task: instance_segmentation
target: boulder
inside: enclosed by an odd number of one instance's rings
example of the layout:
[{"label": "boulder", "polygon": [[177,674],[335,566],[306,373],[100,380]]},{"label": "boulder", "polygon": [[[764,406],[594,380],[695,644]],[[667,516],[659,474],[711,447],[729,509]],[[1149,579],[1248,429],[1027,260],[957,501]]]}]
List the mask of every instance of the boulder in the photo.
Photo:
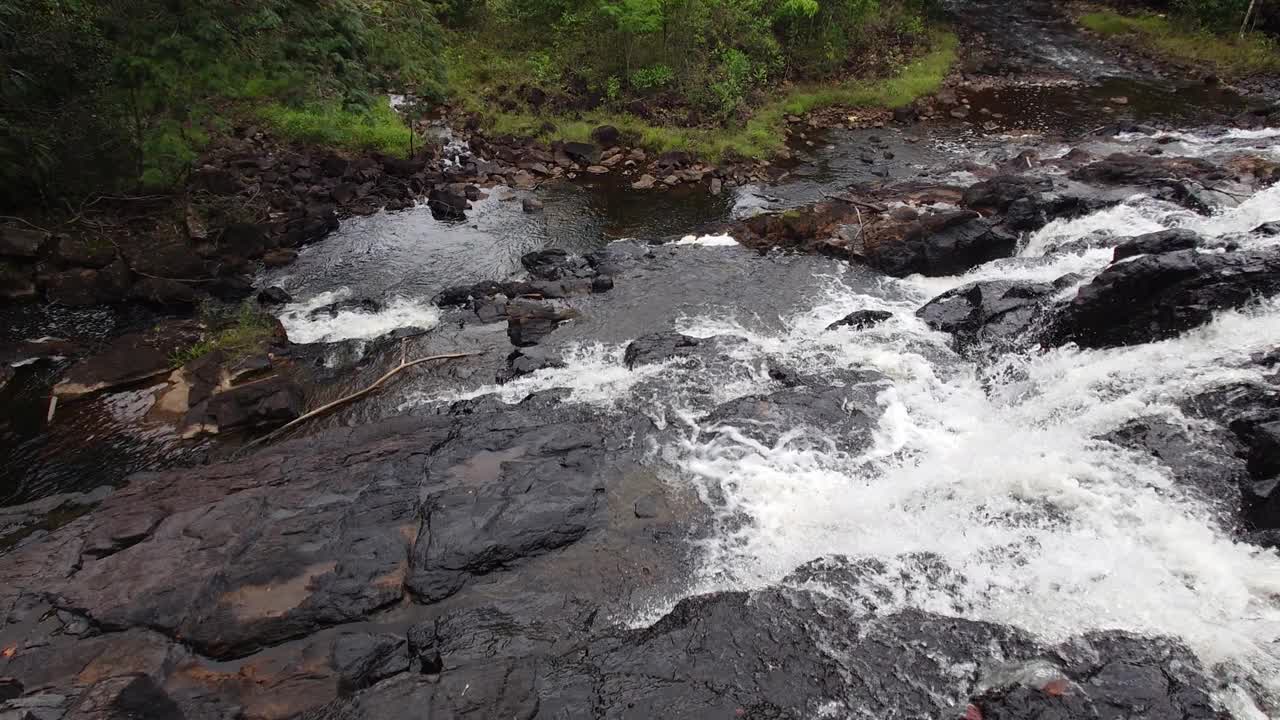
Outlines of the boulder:
[{"label": "boulder", "polygon": [[469,207],[465,194],[449,187],[436,187],[431,190],[428,196],[428,205],[434,218],[438,220],[461,220],[466,218],[465,212]]},{"label": "boulder", "polygon": [[280,305],[292,302],[292,296],[282,288],[278,286],[271,286],[260,291],[257,297],[259,303],[266,305]]},{"label": "boulder", "polygon": [[951,290],[935,298],[917,311],[917,315],[931,328],[952,334],[960,348],[967,348],[977,345],[995,345],[999,351],[1032,344],[1046,315],[1046,311],[1058,289],[1050,283],[1028,283],[1000,280],[973,283]]},{"label": "boulder", "polygon": [[506,368],[498,372],[496,379],[498,383],[504,383],[546,368],[560,368],[565,366],[559,356],[533,347],[525,347],[514,350],[506,359]]},{"label": "boulder", "polygon": [[273,428],[295,419],[305,411],[305,399],[301,387],[289,379],[279,376],[272,377],[236,386],[213,395],[205,403],[195,406],[182,423],[188,428],[194,428],[201,433],[220,433],[236,430]]},{"label": "boulder", "polygon": [[1199,158],[1175,156],[1154,156],[1117,153],[1075,169],[1069,176],[1073,179],[1093,184],[1149,187],[1162,185],[1171,180],[1190,179],[1205,181],[1221,180],[1227,177],[1227,173],[1211,163]]},{"label": "boulder", "polygon": [[561,324],[577,316],[577,312],[571,309],[558,307],[545,303],[517,300],[507,303],[508,336],[513,345],[522,347],[536,344]]},{"label": "boulder", "polygon": [[1158,416],[1146,416],[1129,421],[1119,428],[1100,438],[1146,455],[1154,462],[1164,467],[1185,490],[1207,502],[1231,525],[1237,524],[1243,489],[1251,481],[1245,461],[1238,457],[1240,444],[1230,432],[1222,429],[1193,428]]},{"label": "boulder", "polygon": [[596,273],[586,259],[557,248],[550,248],[527,253],[521,257],[521,264],[532,277],[542,280],[559,280],[567,278],[590,278]]},{"label": "boulder", "polygon": [[601,147],[607,148],[617,146],[621,140],[621,133],[617,128],[611,125],[602,125],[592,130],[590,134],[592,141]]},{"label": "boulder", "polygon": [[1003,216],[1004,224],[1013,231],[1032,231],[1038,229],[1048,222],[1049,217],[1046,211],[1047,203],[1043,193],[1053,189],[1052,180],[1014,175],[1004,175],[980,182],[966,189],[962,201],[964,206],[988,216],[994,215]]},{"label": "boulder", "polygon": [[1113,261],[1118,261],[1130,257],[1143,254],[1157,254],[1195,248],[1201,244],[1202,240],[1198,234],[1193,231],[1182,228],[1177,228],[1146,234],[1125,239],[1116,246],[1113,257]]},{"label": "boulder", "polygon": [[806,378],[772,393],[740,397],[718,406],[702,420],[703,424],[722,429],[727,426],[767,446],[777,445],[785,436],[791,443],[802,442],[795,434],[797,430],[805,430],[809,433],[803,441],[822,447],[833,439],[840,448],[852,452],[863,451],[871,445],[881,412],[876,398],[885,387],[887,378],[874,371],[853,375],[844,386],[819,381],[811,382]]},{"label": "boulder", "polygon": [[994,221],[978,217],[975,212],[959,211],[927,214],[911,221],[888,218],[867,226],[858,239],[860,246],[849,247],[853,256],[890,275],[903,276],[915,273],[934,276],[959,274],[991,260],[1011,256],[1016,250],[1018,237],[996,226]]},{"label": "boulder", "polygon": [[540,211],[543,209],[543,203],[535,197],[527,197],[522,199],[522,210],[526,213],[532,213]]},{"label": "boulder", "polygon": [[598,164],[601,158],[601,150],[595,145],[591,143],[573,142],[569,142],[562,146],[563,152],[572,160],[582,165],[594,165]]},{"label": "boulder", "polygon": [[691,163],[692,159],[689,153],[684,151],[673,150],[659,154],[654,161],[656,166],[663,169],[677,169],[685,167]]},{"label": "boulder", "polygon": [[671,331],[651,334],[637,338],[628,345],[624,353],[623,362],[630,370],[639,365],[656,363],[679,357],[690,356],[700,344],[699,339]]},{"label": "boulder", "polygon": [[842,327],[848,327],[854,330],[862,330],[871,328],[891,318],[893,314],[888,311],[867,309],[854,311],[827,326],[827,330],[832,330]]},{"label": "boulder", "polygon": [[0,226],[0,256],[31,259],[38,256],[42,248],[48,241],[50,237],[48,233],[32,229],[7,226]]},{"label": "boulder", "polygon": [[1058,315],[1052,341],[1056,344],[1075,342],[1083,347],[1105,347],[1149,342],[1168,338],[1209,321],[1215,311],[1240,307],[1253,300],[1280,292],[1280,250],[1264,250],[1208,254],[1185,250],[1142,256],[1109,266],[1079,290],[1077,295]]}]

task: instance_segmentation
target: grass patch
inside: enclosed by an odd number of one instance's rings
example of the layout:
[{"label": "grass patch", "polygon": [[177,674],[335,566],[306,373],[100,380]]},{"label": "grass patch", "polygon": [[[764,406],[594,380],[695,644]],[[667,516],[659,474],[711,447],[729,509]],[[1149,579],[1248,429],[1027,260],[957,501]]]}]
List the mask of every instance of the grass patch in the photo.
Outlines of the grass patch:
[{"label": "grass patch", "polygon": [[410,148],[411,132],[399,114],[381,96],[368,108],[345,108],[335,104],[312,104],[300,107],[292,107],[277,103],[266,104],[257,110],[257,115],[284,139],[358,151],[375,150],[394,155],[406,156]]},{"label": "grass patch", "polygon": [[1274,40],[1260,33],[1247,34],[1242,38],[1234,34],[1221,35],[1185,27],[1163,16],[1152,14],[1124,15],[1108,10],[1086,13],[1078,19],[1083,27],[1102,35],[1130,42],[1157,54],[1175,60],[1188,61],[1213,68],[1219,74],[1229,77],[1242,77],[1259,74],[1280,72],[1280,48]]},{"label": "grass patch", "polygon": [[[593,112],[583,120],[524,113],[496,113],[482,104],[479,92],[469,93],[464,103],[467,109],[484,117],[493,133],[537,138],[543,140],[588,141],[592,128],[608,124],[637,139],[635,144],[653,152],[684,150],[713,161],[735,158],[766,158],[785,146],[784,118],[830,107],[897,108],[938,90],[955,60],[957,37],[948,31],[934,34],[932,49],[887,78],[830,84],[814,84],[793,87],[756,109],[744,126],[720,129],[688,128],[655,125],[635,116],[623,113]],[[503,56],[482,71],[473,64],[464,76],[452,78],[462,87],[471,87],[505,78],[520,71],[520,62]]]},{"label": "grass patch", "polygon": [[275,336],[276,326],[274,318],[260,311],[250,302],[245,302],[232,315],[219,317],[217,313],[205,307],[202,312],[211,326],[218,328],[211,336],[185,349],[173,353],[169,359],[174,367],[180,367],[215,351],[221,351],[228,361],[235,361],[262,351],[263,347]]}]

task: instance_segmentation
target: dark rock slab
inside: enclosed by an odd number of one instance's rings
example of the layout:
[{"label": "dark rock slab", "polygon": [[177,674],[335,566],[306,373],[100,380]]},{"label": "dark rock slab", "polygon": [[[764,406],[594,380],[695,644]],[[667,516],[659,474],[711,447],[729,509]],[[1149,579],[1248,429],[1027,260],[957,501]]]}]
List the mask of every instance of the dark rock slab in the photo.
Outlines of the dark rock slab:
[{"label": "dark rock slab", "polygon": [[522,300],[507,303],[508,337],[514,346],[523,347],[536,344],[561,324],[577,316],[577,312],[573,309],[557,307],[546,303],[540,303]]},{"label": "dark rock slab", "polygon": [[862,330],[871,328],[891,318],[893,314],[889,311],[877,310],[858,310],[850,313],[843,318],[830,324],[827,329],[832,330],[842,327],[848,327],[854,330]]},{"label": "dark rock slab", "polygon": [[353,298],[339,301],[311,310],[308,316],[314,319],[325,316],[334,317],[343,312],[349,312],[373,314],[381,311],[385,308],[380,301],[370,298]]},{"label": "dark rock slab", "polygon": [[1053,182],[1045,178],[1034,178],[1018,175],[1002,175],[974,184],[965,190],[962,202],[965,207],[989,216],[1005,216],[1005,225],[1014,231],[1031,231],[1043,226],[1049,221],[1044,193],[1053,190]]},{"label": "dark rock slab", "polygon": [[916,273],[939,276],[959,274],[988,261],[1012,255],[1017,245],[1017,236],[1002,229],[992,220],[982,218],[973,212],[962,211],[947,213],[932,213],[906,223],[867,228],[860,255],[870,265],[896,277]]},{"label": "dark rock slab", "polygon": [[951,290],[934,299],[917,311],[917,315],[931,328],[954,335],[959,347],[966,348],[976,345],[994,345],[998,349],[1005,350],[1034,343],[1047,310],[1059,288],[1049,283],[1025,283],[997,280],[974,283]]},{"label": "dark rock slab", "polygon": [[1196,248],[1202,243],[1202,238],[1194,231],[1178,228],[1141,235],[1126,239],[1116,246],[1113,257],[1113,261],[1118,261],[1125,258],[1143,254],[1157,254]]},{"label": "dark rock slab", "polygon": [[292,296],[282,288],[278,286],[271,286],[260,291],[257,297],[259,303],[266,305],[279,305],[286,304],[292,301]]},{"label": "dark rock slab", "polygon": [[672,358],[690,356],[701,343],[699,339],[671,331],[651,334],[634,339],[625,349],[623,362],[629,369],[640,365],[662,362]]},{"label": "dark rock slab", "polygon": [[554,281],[569,278],[591,278],[597,273],[585,258],[573,255],[564,250],[552,248],[527,253],[521,257],[521,264],[533,277],[542,280]]},{"label": "dark rock slab", "polygon": [[469,207],[465,194],[460,190],[447,187],[433,188],[428,196],[428,205],[433,216],[439,220],[461,220],[466,218],[466,211]]},{"label": "dark rock slab", "polygon": [[862,449],[869,445],[881,413],[876,397],[887,386],[887,378],[876,372],[850,373],[844,385],[832,385],[828,380],[797,378],[786,387],[771,393],[737,398],[718,406],[703,419],[703,423],[713,428],[730,428],[766,445],[775,445],[798,431],[807,430],[807,439],[821,443],[833,442],[843,449]]},{"label": "dark rock slab", "polygon": [[1190,249],[1154,255],[1147,255],[1109,266],[1080,290],[1077,296],[1058,314],[1055,344],[1072,341],[1084,347],[1105,347],[1149,342],[1168,338],[1209,321],[1214,311],[1241,307],[1254,299],[1280,293],[1280,254],[1274,250],[1204,254]]},{"label": "dark rock slab", "polygon": [[1173,478],[1189,492],[1210,503],[1229,526],[1237,524],[1242,497],[1241,490],[1250,480],[1245,461],[1240,458],[1241,447],[1234,435],[1224,429],[1194,428],[1175,423],[1165,418],[1152,416],[1133,419],[1101,438],[1116,444],[1148,455],[1171,472]]},{"label": "dark rock slab", "polygon": [[1218,180],[1225,178],[1227,173],[1215,165],[1203,159],[1188,157],[1136,155],[1117,153],[1083,166],[1070,173],[1073,179],[1095,184],[1146,186],[1160,185],[1172,179]]},{"label": "dark rock slab", "polygon": [[63,399],[74,399],[117,387],[122,387],[162,375],[172,369],[170,358],[173,354],[198,342],[202,335],[202,329],[193,321],[168,321],[148,331],[123,335],[115,339],[100,352],[76,362],[53,388],[54,395]]},{"label": "dark rock slab", "polygon": [[594,144],[578,142],[569,142],[562,145],[563,152],[574,161],[583,165],[597,165],[601,156],[601,149]]}]

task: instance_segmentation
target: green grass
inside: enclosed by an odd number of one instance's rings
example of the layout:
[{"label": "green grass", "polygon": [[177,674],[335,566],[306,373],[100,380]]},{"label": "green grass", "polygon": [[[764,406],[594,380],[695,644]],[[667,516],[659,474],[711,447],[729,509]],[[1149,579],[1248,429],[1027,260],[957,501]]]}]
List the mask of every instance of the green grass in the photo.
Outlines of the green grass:
[{"label": "green grass", "polygon": [[1187,61],[1213,68],[1217,73],[1229,77],[1243,77],[1259,74],[1280,72],[1280,49],[1274,40],[1259,33],[1247,34],[1243,39],[1234,34],[1220,35],[1183,27],[1163,16],[1153,14],[1125,15],[1107,10],[1083,14],[1079,19],[1082,26],[1101,35],[1132,42],[1150,51],[1173,60]]},{"label": "green grass", "polygon": [[180,367],[217,350],[222,351],[228,361],[235,361],[262,351],[275,334],[276,326],[273,318],[254,307],[251,302],[245,302],[231,317],[216,321],[221,327],[209,337],[185,349],[173,353],[169,359],[174,367]]},{"label": "green grass", "polygon": [[368,109],[347,109],[334,104],[313,104],[300,107],[292,107],[277,103],[269,103],[257,109],[256,114],[284,139],[358,151],[373,150],[403,156],[407,154],[410,146],[410,131],[401,117],[387,103],[385,97],[378,97]]},{"label": "green grass", "polygon": [[[815,84],[794,87],[755,110],[745,126],[722,129],[686,128],[656,125],[625,113],[593,112],[581,120],[524,113],[496,113],[480,103],[480,92],[470,92],[464,102],[469,110],[486,118],[492,132],[547,140],[588,141],[592,128],[608,124],[631,136],[637,145],[653,152],[684,150],[713,161],[735,158],[766,158],[785,146],[785,118],[829,107],[871,108],[876,107],[897,108],[938,90],[955,60],[957,37],[948,31],[935,34],[930,52],[910,62],[894,75],[883,79],[853,81],[836,84]],[[483,84],[508,82],[524,70],[520,59],[494,55],[485,63],[470,63],[467,69],[449,77],[460,88],[476,88]]]}]

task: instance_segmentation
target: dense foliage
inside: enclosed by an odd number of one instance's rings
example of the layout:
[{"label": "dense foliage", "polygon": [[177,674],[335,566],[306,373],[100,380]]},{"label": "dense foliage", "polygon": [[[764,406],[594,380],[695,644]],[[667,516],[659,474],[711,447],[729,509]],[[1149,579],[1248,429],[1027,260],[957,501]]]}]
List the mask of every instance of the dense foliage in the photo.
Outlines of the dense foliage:
[{"label": "dense foliage", "polygon": [[166,187],[181,179],[210,131],[240,114],[283,115],[282,105],[323,117],[366,114],[387,82],[428,95],[442,92],[439,35],[434,6],[423,0],[0,0],[0,191],[12,204],[29,203],[32,194],[48,199],[113,188]]},{"label": "dense foliage", "polygon": [[[655,101],[658,106],[674,104],[696,109],[694,116],[723,121],[740,114],[763,90],[784,80],[816,80],[897,67],[912,47],[928,39],[924,20],[929,0],[487,0],[446,16],[477,42],[460,50],[451,65],[463,88],[491,81],[520,83],[585,100],[584,106],[638,107],[636,101]],[[503,55],[506,64],[486,55]]]}]

